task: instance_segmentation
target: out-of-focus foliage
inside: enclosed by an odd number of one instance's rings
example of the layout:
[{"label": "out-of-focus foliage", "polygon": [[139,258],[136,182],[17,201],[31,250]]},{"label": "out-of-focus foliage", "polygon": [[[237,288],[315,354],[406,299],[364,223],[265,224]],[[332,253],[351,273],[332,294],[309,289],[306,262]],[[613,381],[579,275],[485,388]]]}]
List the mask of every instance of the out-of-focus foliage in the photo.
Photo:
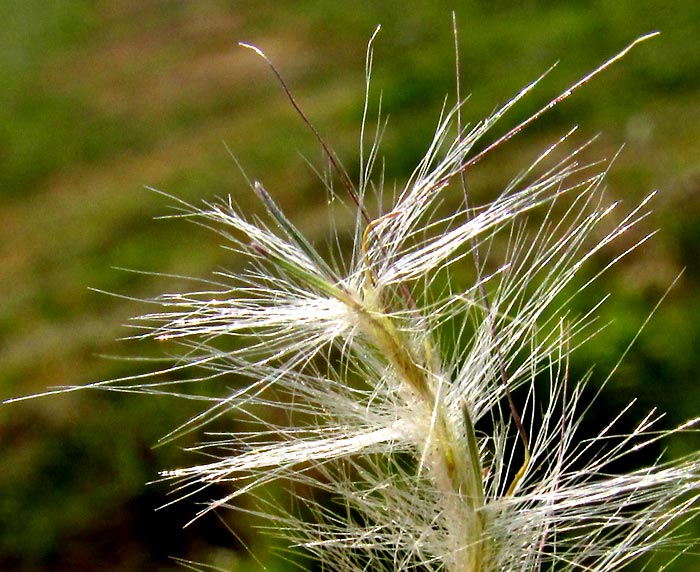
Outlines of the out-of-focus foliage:
[{"label": "out-of-focus foliage", "polygon": [[[222,142],[228,145],[252,178],[260,178],[300,226],[324,240],[318,223],[326,198],[318,178],[296,151],[321,168],[326,167],[313,140],[284,97],[265,64],[235,43],[242,40],[260,45],[282,71],[304,109],[353,173],[357,166],[365,44],[377,24],[384,26],[376,46],[374,82],[390,120],[383,146],[386,180],[405,178],[425,150],[445,96],[454,93],[454,55],[450,3],[287,1],[115,2],[7,0],[0,5],[0,279],[0,398],[148,371],[153,363],[104,359],[98,355],[159,356],[159,347],[113,341],[134,332],[121,325],[147,308],[141,302],[91,291],[88,287],[137,298],[179,289],[182,275],[206,277],[213,268],[237,265],[231,253],[220,248],[217,238],[181,221],[154,221],[153,217],[171,212],[172,202],[142,188],[145,184],[192,201],[231,193],[244,208],[253,199]],[[687,271],[639,339],[608,388],[613,410],[638,395],[642,411],[658,405],[671,425],[696,414],[700,403],[699,358],[700,116],[699,8],[696,2],[472,2],[458,8],[463,92],[472,94],[464,113],[476,122],[559,59],[561,63],[537,92],[512,114],[513,124],[637,36],[658,28],[662,33],[480,165],[469,181],[476,201],[492,196],[545,145],[576,122],[588,136],[601,131],[599,145],[611,156],[626,142],[609,178],[611,196],[635,201],[655,187],[661,191],[645,231],[661,227],[662,232],[601,282],[615,297],[602,308],[611,325],[579,353],[573,369],[582,373],[593,363],[605,376],[677,273]],[[159,439],[197,410],[176,400],[90,392],[78,392],[0,407],[0,569],[13,571],[176,570],[170,556],[202,561],[231,570],[251,570],[259,566],[242,548],[247,544],[270,571],[290,565],[254,530],[255,519],[205,518],[182,530],[197,509],[191,501],[154,511],[171,499],[160,484],[145,485],[161,468],[179,465],[189,438],[154,448]],[[690,438],[671,443],[669,454],[679,454],[699,444]],[[689,557],[676,570],[695,570],[699,562]]]}]

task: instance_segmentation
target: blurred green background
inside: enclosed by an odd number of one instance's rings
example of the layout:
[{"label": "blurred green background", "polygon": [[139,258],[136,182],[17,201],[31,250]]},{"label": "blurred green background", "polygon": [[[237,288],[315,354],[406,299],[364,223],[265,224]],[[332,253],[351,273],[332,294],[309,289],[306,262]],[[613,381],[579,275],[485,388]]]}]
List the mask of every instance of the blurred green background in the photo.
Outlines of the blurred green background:
[{"label": "blurred green background", "polygon": [[[172,212],[173,202],[144,188],[145,184],[193,202],[231,193],[244,209],[253,208],[251,195],[224,145],[228,145],[252,178],[259,178],[299,225],[321,239],[325,192],[303,157],[325,166],[316,145],[261,60],[235,44],[242,40],[260,45],[280,68],[304,109],[353,173],[358,159],[358,132],[363,100],[365,44],[377,24],[384,26],[376,45],[374,86],[383,92],[383,110],[391,117],[383,146],[387,180],[404,180],[425,150],[445,95],[454,94],[454,54],[450,11],[456,8],[460,27],[463,92],[473,94],[465,112],[471,122],[480,119],[559,59],[561,63],[537,92],[518,107],[508,121],[512,125],[642,33],[661,29],[662,36],[644,45],[477,167],[470,179],[475,201],[490,197],[549,142],[574,124],[582,125],[580,139],[601,132],[594,156],[609,156],[626,143],[609,179],[611,197],[624,199],[630,207],[655,187],[661,191],[639,233],[662,229],[654,239],[607,274],[590,295],[614,294],[602,310],[611,327],[579,353],[574,367],[582,371],[595,363],[602,379],[675,276],[685,267],[685,274],[641,336],[602,399],[613,411],[637,396],[640,414],[658,405],[668,427],[698,414],[700,227],[700,5],[697,1],[478,2],[196,1],[4,0],[0,5],[0,399],[148,371],[153,365],[103,356],[154,355],[149,345],[114,341],[134,332],[122,325],[149,308],[131,299],[102,294],[88,288],[139,298],[188,287],[172,275],[207,276],[213,269],[237,265],[218,237],[178,220],[153,221]],[[98,392],[73,393],[0,406],[0,571],[167,571],[181,569],[173,558],[193,560],[232,570],[291,568],[246,521],[227,515],[206,517],[183,529],[196,510],[196,499],[155,510],[170,500],[166,486],[152,482],[159,470],[189,462],[181,449],[197,436],[157,448],[158,439],[197,410],[190,404],[173,399]],[[699,442],[691,436],[670,442],[668,456],[696,449]],[[700,558],[690,556],[674,565],[675,571],[696,571]],[[242,545],[250,546],[260,563],[249,557]]]}]

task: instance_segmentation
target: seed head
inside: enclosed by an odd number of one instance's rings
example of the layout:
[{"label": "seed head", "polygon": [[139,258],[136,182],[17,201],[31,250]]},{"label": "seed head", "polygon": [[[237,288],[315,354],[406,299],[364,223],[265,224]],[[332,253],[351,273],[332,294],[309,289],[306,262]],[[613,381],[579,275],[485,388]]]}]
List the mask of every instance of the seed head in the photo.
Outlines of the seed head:
[{"label": "seed head", "polygon": [[[544,570],[611,572],[669,542],[676,527],[696,514],[700,460],[697,454],[624,473],[615,472],[619,462],[671,433],[656,429],[659,414],[647,414],[629,434],[617,429],[627,409],[591,437],[580,426],[594,406],[586,390],[589,377],[575,378],[569,371],[569,354],[599,329],[594,310],[578,315],[571,308],[571,300],[595,281],[582,271],[591,258],[645,217],[649,197],[625,215],[605,198],[604,179],[610,163],[582,160],[590,141],[564,155],[574,129],[551,144],[490,203],[475,207],[467,190],[468,176],[480,160],[623,55],[643,37],[576,83],[531,117],[489,143],[492,126],[543,78],[533,82],[487,119],[469,127],[461,125],[462,101],[443,111],[425,155],[388,207],[373,207],[369,198],[377,145],[361,161],[357,187],[303,112],[274,66],[285,92],[324,150],[342,190],[333,196],[355,210],[352,252],[326,257],[290,220],[259,181],[250,185],[267,212],[267,220],[249,220],[230,199],[187,210],[190,216],[218,231],[249,264],[243,273],[218,277],[220,287],[157,298],[158,311],[143,317],[144,336],[181,343],[186,351],[174,369],[204,371],[195,381],[230,387],[233,379],[246,382],[218,397],[206,397],[209,408],[181,429],[190,430],[235,411],[238,418],[253,425],[250,431],[213,435],[197,449],[208,456],[205,463],[164,472],[186,492],[216,483],[229,485],[231,492],[202,510],[235,505],[236,498],[278,478],[301,485],[298,493],[314,518],[271,512],[272,527],[319,558],[325,569],[344,571],[416,569],[455,572],[524,572]],[[461,207],[446,213],[439,203],[454,193],[463,197]],[[330,504],[305,494],[312,486],[326,495]],[[132,388],[158,392],[157,381]],[[371,41],[367,56],[367,92],[372,61]],[[360,142],[364,150],[366,105]]]}]

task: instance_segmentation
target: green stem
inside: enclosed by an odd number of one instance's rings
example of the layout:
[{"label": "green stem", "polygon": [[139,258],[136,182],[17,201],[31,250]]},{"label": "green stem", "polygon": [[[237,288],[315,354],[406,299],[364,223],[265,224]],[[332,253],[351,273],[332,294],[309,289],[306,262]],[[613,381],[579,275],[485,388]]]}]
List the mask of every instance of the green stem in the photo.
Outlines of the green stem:
[{"label": "green stem", "polygon": [[360,318],[361,329],[387,360],[407,388],[425,406],[426,414],[433,420],[427,460],[433,482],[444,494],[445,503],[443,509],[449,534],[454,533],[451,524],[458,523],[463,532],[456,534],[453,550],[454,560],[446,563],[449,570],[456,572],[480,572],[482,567],[482,536],[484,525],[481,509],[485,503],[480,459],[475,431],[466,402],[462,402],[461,406],[466,442],[460,437],[460,432],[450,421],[445,404],[439,397],[439,386],[442,374],[436,361],[430,358],[431,353],[429,343],[421,348],[409,343],[405,335],[396,325],[388,313],[382,309],[370,309],[373,298],[370,291],[362,304],[355,301],[352,308]]}]

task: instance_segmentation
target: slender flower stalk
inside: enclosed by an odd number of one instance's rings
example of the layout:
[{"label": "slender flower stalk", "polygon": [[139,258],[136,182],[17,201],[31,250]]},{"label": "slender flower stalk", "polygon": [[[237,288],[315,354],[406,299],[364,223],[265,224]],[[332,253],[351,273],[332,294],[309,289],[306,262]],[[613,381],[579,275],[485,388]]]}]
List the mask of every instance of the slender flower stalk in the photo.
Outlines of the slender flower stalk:
[{"label": "slender flower stalk", "polygon": [[[231,198],[195,209],[183,203],[187,215],[216,230],[249,264],[243,273],[223,275],[203,291],[162,296],[152,301],[162,308],[140,319],[144,337],[180,342],[186,353],[168,373],[192,369],[205,372],[195,382],[211,381],[227,388],[221,397],[199,395],[210,407],[179,430],[192,430],[231,413],[254,427],[250,431],[210,434],[210,440],[197,447],[207,462],[163,473],[181,487],[182,495],[215,484],[230,486],[230,493],[202,510],[236,505],[236,498],[276,479],[298,483],[302,492],[316,487],[330,502],[300,496],[313,518],[271,511],[271,527],[316,556],[329,571],[442,570],[449,572],[525,572],[543,570],[611,572],[668,543],[676,527],[697,513],[700,456],[659,463],[623,474],[616,471],[619,462],[672,433],[655,429],[660,416],[651,412],[627,435],[617,429],[627,409],[591,438],[580,426],[594,406],[585,390],[590,376],[575,380],[569,372],[569,355],[599,329],[594,310],[575,316],[569,302],[595,280],[583,271],[587,262],[646,216],[648,198],[626,215],[604,199],[604,180],[609,164],[581,160],[589,142],[558,160],[574,129],[552,144],[492,202],[475,208],[467,198],[466,180],[479,161],[623,55],[634,43],[491,144],[487,139],[493,125],[540,81],[533,82],[487,119],[472,126],[461,125],[462,101],[442,114],[427,152],[387,210],[369,201],[382,124],[368,154],[365,145],[368,106],[364,110],[359,184],[355,186],[332,151],[304,114],[274,66],[285,92],[324,150],[341,189],[328,188],[338,203],[347,197],[355,215],[352,252],[326,257],[290,220],[259,181],[250,185],[267,212],[267,221],[247,219]],[[170,392],[166,382],[139,379],[118,387],[149,392]],[[465,198],[462,208],[444,215],[440,201],[461,188]],[[372,63],[372,41],[367,54],[367,94]]]}]

